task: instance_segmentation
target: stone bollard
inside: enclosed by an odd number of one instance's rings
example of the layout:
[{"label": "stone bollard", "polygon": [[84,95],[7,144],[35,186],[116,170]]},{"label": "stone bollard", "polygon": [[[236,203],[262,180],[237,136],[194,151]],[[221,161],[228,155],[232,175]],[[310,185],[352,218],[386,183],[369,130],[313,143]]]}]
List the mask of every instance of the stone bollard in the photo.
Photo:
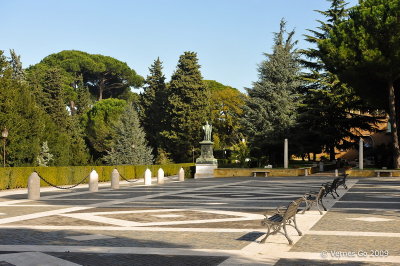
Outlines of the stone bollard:
[{"label": "stone bollard", "polygon": [[338,169],[335,169],[335,177],[338,177]]},{"label": "stone bollard", "polygon": [[145,174],[144,180],[144,184],[147,186],[150,186],[152,182],[152,174],[150,170],[151,169],[146,169]]},{"label": "stone bollard", "polygon": [[319,163],[319,171],[322,172],[324,171],[324,164],[321,160]]},{"label": "stone bollard", "polygon": [[39,200],[40,198],[40,179],[37,173],[38,172],[34,172],[29,176],[28,181],[28,199],[33,200]]},{"label": "stone bollard", "polygon": [[164,170],[161,168],[159,168],[158,172],[158,176],[157,180],[158,184],[164,184]]},{"label": "stone bollard", "polygon": [[308,169],[306,167],[304,170],[304,176],[308,176]]},{"label": "stone bollard", "polygon": [[179,181],[184,181],[185,176],[184,169],[181,167],[179,171],[179,175],[178,173],[179,177]]},{"label": "stone bollard", "polygon": [[120,174],[119,173],[117,169],[115,169],[112,171],[111,178],[111,188],[114,189],[119,189]]},{"label": "stone bollard", "polygon": [[92,170],[91,174],[90,172],[89,181],[89,191],[92,192],[98,192],[98,173],[94,170]]}]

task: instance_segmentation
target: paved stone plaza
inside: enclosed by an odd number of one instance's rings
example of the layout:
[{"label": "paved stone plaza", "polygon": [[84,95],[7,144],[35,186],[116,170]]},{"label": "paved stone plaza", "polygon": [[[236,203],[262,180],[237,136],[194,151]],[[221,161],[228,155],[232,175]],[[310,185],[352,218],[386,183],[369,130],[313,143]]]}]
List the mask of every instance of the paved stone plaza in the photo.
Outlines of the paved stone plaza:
[{"label": "paved stone plaza", "polygon": [[143,183],[123,184],[119,190],[112,190],[106,185],[100,186],[99,192],[89,193],[84,185],[73,191],[57,190],[45,188],[40,201],[27,200],[26,190],[0,191],[0,265],[331,265],[398,265],[400,261],[400,179],[368,178],[348,180],[349,191],[339,188],[340,199],[334,200],[329,195],[323,202],[330,209],[321,216],[316,209],[297,215],[298,224],[303,233],[302,238],[290,227],[289,233],[295,244],[291,247],[283,235],[270,236],[264,245],[259,243],[266,231],[260,224],[266,210],[272,211],[275,207],[285,205],[311,190],[317,190],[322,182],[331,181],[334,177],[320,176],[307,177],[269,178],[236,178],[200,179],[177,182],[173,179],[163,185],[144,186]]}]

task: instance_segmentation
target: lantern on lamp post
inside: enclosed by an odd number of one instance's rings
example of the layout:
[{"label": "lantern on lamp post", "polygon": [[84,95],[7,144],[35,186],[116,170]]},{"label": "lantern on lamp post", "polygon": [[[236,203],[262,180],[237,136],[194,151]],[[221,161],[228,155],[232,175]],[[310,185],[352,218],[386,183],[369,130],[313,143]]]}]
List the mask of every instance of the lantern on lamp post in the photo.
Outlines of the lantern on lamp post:
[{"label": "lantern on lamp post", "polygon": [[5,126],[2,132],[3,144],[3,167],[5,167],[6,161],[6,149],[5,151],[6,140],[8,136],[8,130]]}]

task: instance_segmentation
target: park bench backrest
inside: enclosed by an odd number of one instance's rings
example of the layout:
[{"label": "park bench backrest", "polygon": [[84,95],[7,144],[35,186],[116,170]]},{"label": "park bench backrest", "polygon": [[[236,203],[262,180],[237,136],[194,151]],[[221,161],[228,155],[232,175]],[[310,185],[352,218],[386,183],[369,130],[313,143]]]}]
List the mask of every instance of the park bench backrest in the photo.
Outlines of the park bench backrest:
[{"label": "park bench backrest", "polygon": [[338,187],[338,183],[341,179],[341,177],[337,177],[339,178],[335,178],[332,183],[331,186],[333,188],[334,188]]},{"label": "park bench backrest", "polygon": [[289,205],[286,210],[286,211],[283,216],[284,219],[287,220],[293,217],[297,212],[297,210],[300,204],[303,200],[303,198],[299,198],[301,199],[298,199],[289,204]]}]

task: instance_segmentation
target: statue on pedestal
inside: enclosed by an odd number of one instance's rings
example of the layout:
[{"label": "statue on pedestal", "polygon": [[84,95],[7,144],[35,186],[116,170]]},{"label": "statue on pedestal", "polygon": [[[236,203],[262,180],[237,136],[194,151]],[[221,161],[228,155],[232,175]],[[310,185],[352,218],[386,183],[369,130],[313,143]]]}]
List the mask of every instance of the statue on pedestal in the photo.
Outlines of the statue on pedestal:
[{"label": "statue on pedestal", "polygon": [[206,121],[206,125],[203,126],[203,129],[205,133],[204,137],[204,141],[211,141],[212,125],[210,125],[209,126],[208,121]]},{"label": "statue on pedestal", "polygon": [[204,137],[203,141],[200,142],[201,148],[201,154],[199,158],[196,161],[197,164],[217,164],[217,160],[214,158],[213,153],[212,131],[212,125],[210,125],[207,120],[206,123],[202,128],[204,131]]}]

